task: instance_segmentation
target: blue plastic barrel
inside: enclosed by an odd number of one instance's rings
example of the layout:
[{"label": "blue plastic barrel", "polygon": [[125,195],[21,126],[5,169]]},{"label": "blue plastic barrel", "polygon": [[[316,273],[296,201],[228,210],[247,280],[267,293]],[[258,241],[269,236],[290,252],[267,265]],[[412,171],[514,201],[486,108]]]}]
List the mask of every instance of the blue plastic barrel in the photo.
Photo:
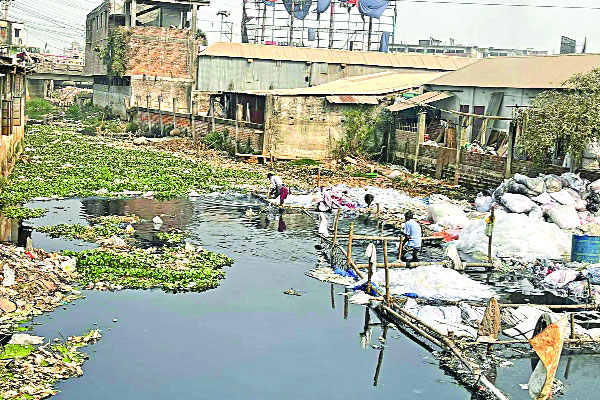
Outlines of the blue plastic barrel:
[{"label": "blue plastic barrel", "polygon": [[594,263],[600,263],[600,237],[596,236],[578,235],[573,235],[572,240],[571,261]]}]

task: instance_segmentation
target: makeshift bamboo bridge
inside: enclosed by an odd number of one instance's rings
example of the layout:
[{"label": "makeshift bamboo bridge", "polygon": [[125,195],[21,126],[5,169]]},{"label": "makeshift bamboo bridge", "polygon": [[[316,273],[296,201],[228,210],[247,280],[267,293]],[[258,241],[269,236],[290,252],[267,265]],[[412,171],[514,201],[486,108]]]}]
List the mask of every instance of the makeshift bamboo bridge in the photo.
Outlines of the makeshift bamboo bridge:
[{"label": "makeshift bamboo bridge", "polygon": [[[427,265],[439,265],[443,262],[390,262],[388,255],[388,243],[398,243],[402,247],[402,238],[382,235],[359,235],[354,233],[354,224],[350,225],[348,234],[340,235],[338,231],[340,214],[339,210],[334,221],[332,236],[318,235],[325,246],[324,250],[330,257],[332,267],[351,269],[361,279],[367,279],[365,293],[376,293],[368,304],[370,308],[404,332],[413,332],[412,339],[423,338],[429,349],[440,348],[463,367],[454,369],[454,374],[461,383],[485,398],[501,400],[509,399],[484,375],[482,366],[464,353],[489,354],[495,346],[529,345],[529,339],[498,340],[497,336],[491,340],[477,341],[461,340],[450,331],[446,334],[403,308],[405,298],[391,297],[389,272],[391,268],[411,268]],[[590,338],[577,337],[575,330],[575,314],[580,311],[599,310],[596,304],[572,304],[570,305],[548,305],[550,309],[570,312],[570,336],[563,342],[576,348],[585,344],[600,345],[600,341]],[[374,242],[383,243],[383,262],[376,265],[370,262],[365,264],[356,263],[353,258],[352,249],[356,242]],[[379,289],[372,284],[373,270],[378,267],[385,267],[385,288]],[[492,263],[464,263],[466,272],[473,268],[492,269]],[[498,304],[499,308],[515,308],[531,304]],[[423,238],[425,242],[431,242],[439,238]],[[465,370],[469,373],[459,373],[457,369]],[[479,307],[485,304],[473,303]],[[377,380],[377,370],[375,380]]]}]

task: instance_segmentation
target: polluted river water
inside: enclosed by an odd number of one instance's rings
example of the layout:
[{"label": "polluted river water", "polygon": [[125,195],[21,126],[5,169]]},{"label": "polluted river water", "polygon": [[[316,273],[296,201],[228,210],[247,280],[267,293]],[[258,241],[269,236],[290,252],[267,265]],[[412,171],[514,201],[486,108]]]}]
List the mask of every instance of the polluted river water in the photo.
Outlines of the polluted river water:
[{"label": "polluted river water", "polygon": [[[475,397],[442,371],[431,352],[396,329],[388,329],[384,346],[379,339],[384,329],[376,315],[365,308],[344,302],[343,287],[318,281],[304,275],[320,261],[315,238],[316,222],[306,214],[263,213],[250,219],[244,215],[249,208],[258,212],[265,204],[247,196],[231,195],[162,201],[143,199],[75,199],[30,203],[29,207],[43,207],[51,210],[45,217],[25,222],[29,227],[61,223],[85,223],[90,216],[135,214],[147,221],[160,214],[165,223],[160,229],[176,228],[185,231],[187,241],[234,258],[236,264],[226,269],[226,277],[218,288],[204,292],[171,294],[158,290],[126,290],[115,292],[83,291],[86,297],[53,312],[36,318],[35,334],[50,338],[79,334],[91,328],[102,328],[103,340],[85,350],[91,356],[84,366],[84,376],[58,383],[58,399],[180,399],[194,398],[253,399],[361,398],[365,396],[387,396],[400,399],[470,399]],[[557,377],[565,383],[565,399],[593,399],[600,388],[598,377],[599,357],[595,355],[572,355],[564,351]],[[528,393],[517,384],[526,383],[532,370],[530,357],[511,360],[515,366],[497,368],[496,385],[513,399],[529,399]],[[51,238],[34,230],[32,234],[33,245],[50,251],[91,249],[95,244]],[[136,238],[140,246],[157,245],[156,231],[151,223],[136,224]],[[353,220],[362,234],[378,232],[377,222],[362,216]],[[291,287],[302,296],[289,296],[282,293]],[[349,219],[342,219],[339,230],[347,232]],[[441,251],[433,251],[429,257],[439,258]],[[398,233],[389,228],[386,233]]]}]

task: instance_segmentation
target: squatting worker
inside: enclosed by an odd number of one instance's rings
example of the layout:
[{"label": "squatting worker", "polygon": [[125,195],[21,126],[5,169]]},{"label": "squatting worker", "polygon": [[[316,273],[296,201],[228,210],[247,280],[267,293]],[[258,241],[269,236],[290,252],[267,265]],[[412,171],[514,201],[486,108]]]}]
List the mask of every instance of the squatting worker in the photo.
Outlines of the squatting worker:
[{"label": "squatting worker", "polygon": [[283,186],[283,182],[282,179],[278,176],[268,172],[267,177],[270,181],[270,188],[269,197],[272,198],[276,198],[280,196],[281,187]]},{"label": "squatting worker", "polygon": [[420,252],[422,239],[422,229],[418,222],[414,221],[412,211],[407,211],[405,214],[405,222],[403,234],[405,238],[403,246],[401,250],[401,260],[405,262],[418,262],[418,253]]}]

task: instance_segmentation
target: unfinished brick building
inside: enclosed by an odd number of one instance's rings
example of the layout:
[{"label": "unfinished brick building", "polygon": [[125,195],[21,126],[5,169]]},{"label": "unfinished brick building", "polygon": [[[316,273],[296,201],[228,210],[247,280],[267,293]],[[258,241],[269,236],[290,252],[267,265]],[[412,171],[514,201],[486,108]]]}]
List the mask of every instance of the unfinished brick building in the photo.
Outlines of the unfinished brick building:
[{"label": "unfinished brick building", "polygon": [[96,106],[104,107],[109,106],[114,112],[125,116],[127,108],[137,105],[169,111],[189,111],[190,98],[197,67],[197,14],[200,6],[209,4],[208,0],[106,0],[88,15],[86,23],[86,57],[85,74],[94,76],[94,92],[93,101]]}]

